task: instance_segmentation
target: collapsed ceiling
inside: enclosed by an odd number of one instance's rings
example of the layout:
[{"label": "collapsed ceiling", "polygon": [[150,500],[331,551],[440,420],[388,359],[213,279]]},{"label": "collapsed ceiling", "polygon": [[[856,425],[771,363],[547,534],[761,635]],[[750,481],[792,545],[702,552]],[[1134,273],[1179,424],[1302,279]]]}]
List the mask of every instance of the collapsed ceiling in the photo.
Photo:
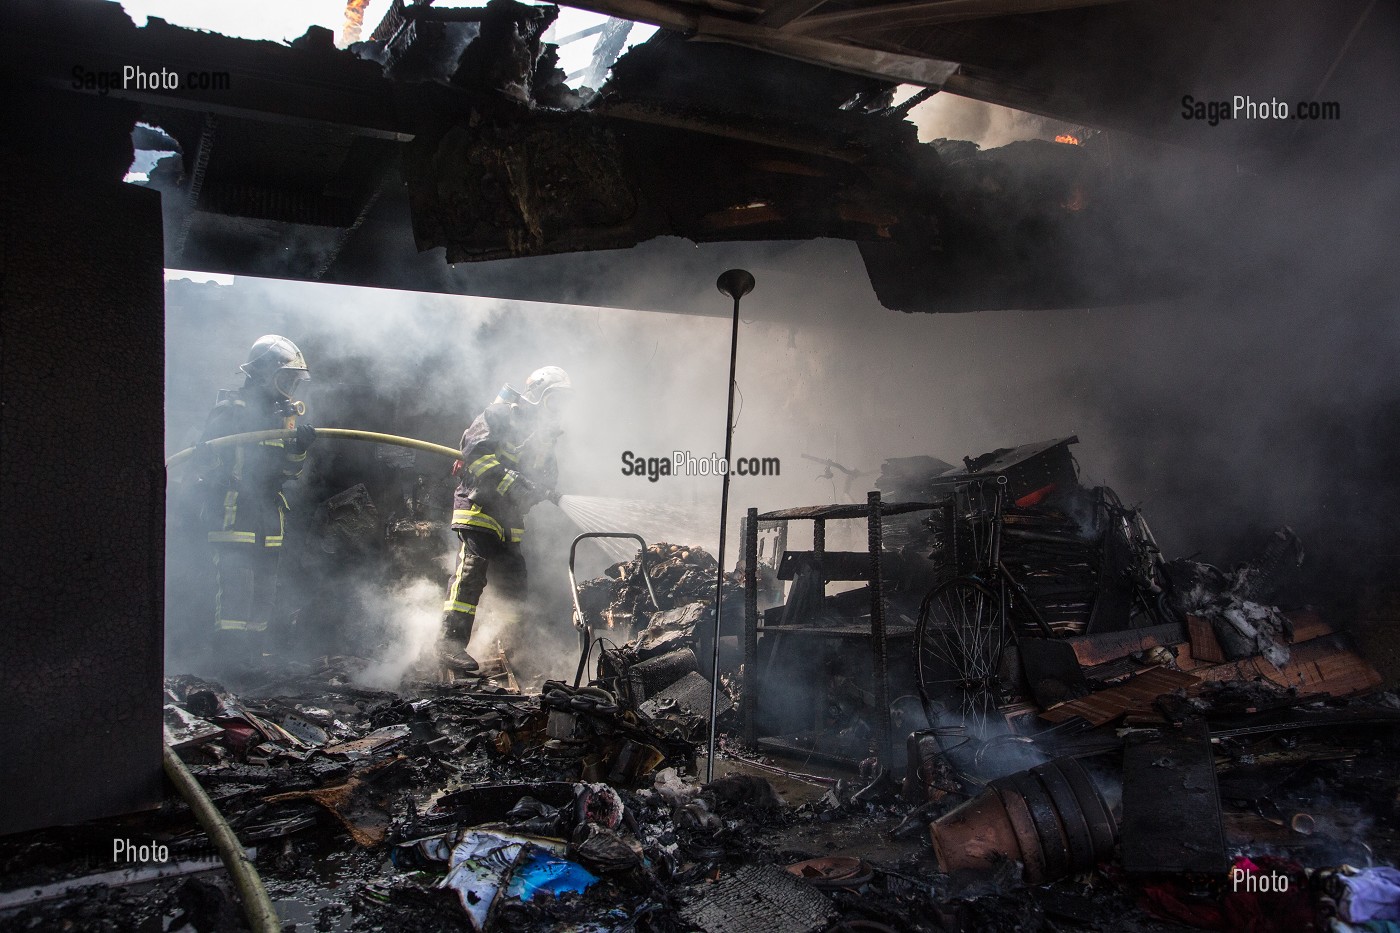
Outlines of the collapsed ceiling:
[{"label": "collapsed ceiling", "polygon": [[[18,78],[90,122],[139,123],[135,148],[179,153],[157,164],[148,183],[163,193],[168,267],[339,283],[563,300],[558,280],[571,275],[565,254],[624,249],[671,236],[699,243],[841,240],[856,242],[876,295],[886,307],[909,311],[1076,307],[1138,300],[1170,293],[1190,237],[1153,255],[1131,233],[1168,223],[1121,158],[1142,137],[1272,157],[1267,136],[1248,124],[1210,135],[1177,114],[1184,91],[1207,96],[1249,74],[1269,73],[1265,43],[1240,45],[1259,25],[1257,4],[968,0],[882,4],[793,0],[589,0],[578,5],[611,15],[585,76],[603,86],[570,88],[544,35],[558,9],[494,0],[481,9],[395,4],[367,42],[342,51],[317,27],[289,46],[181,29],[154,18],[138,30],[115,4],[67,0],[11,4],[18,42],[7,63]],[[1031,140],[987,151],[958,141],[920,142],[907,110],[939,89],[1052,116],[1085,127],[1081,146]],[[1310,44],[1289,52],[1289,85],[1270,88],[1295,98],[1312,92],[1352,42],[1347,33],[1369,6],[1348,13],[1295,2],[1290,32],[1307,25]],[[137,90],[114,79],[132,61],[181,74],[216,67],[223,86]],[[626,36],[624,17],[664,27],[652,39],[617,57]],[[1212,195],[1245,200],[1251,181],[1213,179]],[[131,151],[94,143],[110,171],[125,173]],[[521,257],[561,256],[561,263],[521,276]],[[895,107],[893,91],[907,82],[925,85],[924,93]],[[481,263],[466,275],[449,266]]]}]

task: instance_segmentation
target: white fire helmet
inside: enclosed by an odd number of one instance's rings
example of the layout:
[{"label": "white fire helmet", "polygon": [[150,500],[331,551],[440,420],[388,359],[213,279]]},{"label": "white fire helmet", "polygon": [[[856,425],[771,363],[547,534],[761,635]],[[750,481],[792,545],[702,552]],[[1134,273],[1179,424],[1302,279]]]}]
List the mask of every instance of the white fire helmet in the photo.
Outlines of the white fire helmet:
[{"label": "white fire helmet", "polygon": [[300,349],[289,339],[273,333],[259,338],[250,348],[247,360],[238,368],[257,385],[272,388],[285,397],[292,398],[299,384],[309,378],[308,368]]},{"label": "white fire helmet", "polygon": [[534,371],[528,378],[522,397],[524,401],[533,406],[556,410],[573,389],[568,375],[562,368],[555,366],[545,366]]}]

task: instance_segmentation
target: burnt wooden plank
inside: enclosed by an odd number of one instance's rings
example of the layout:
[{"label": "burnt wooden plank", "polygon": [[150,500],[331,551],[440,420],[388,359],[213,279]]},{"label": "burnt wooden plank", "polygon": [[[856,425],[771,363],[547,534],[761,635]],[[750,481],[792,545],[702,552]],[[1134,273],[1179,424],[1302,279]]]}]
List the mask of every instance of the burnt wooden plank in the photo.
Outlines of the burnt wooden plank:
[{"label": "burnt wooden plank", "polygon": [[1205,723],[1194,723],[1177,730],[1131,735],[1127,739],[1124,756],[1123,815],[1121,838],[1123,863],[1126,870],[1137,873],[1192,872],[1223,874],[1228,868],[1221,811],[1211,742]]},{"label": "burnt wooden plank", "polygon": [[1075,717],[1084,719],[1096,726],[1106,724],[1133,710],[1152,708],[1153,701],[1160,696],[1199,683],[1199,678],[1188,673],[1160,667],[1149,669],[1116,686],[1084,696],[1062,702],[1048,708],[1041,713],[1042,718],[1059,723]]},{"label": "burnt wooden plank", "polygon": [[1090,666],[1114,660],[1155,647],[1183,642],[1186,637],[1182,626],[1176,622],[1144,628],[1077,636],[1064,639],[1074,650],[1081,665]]}]

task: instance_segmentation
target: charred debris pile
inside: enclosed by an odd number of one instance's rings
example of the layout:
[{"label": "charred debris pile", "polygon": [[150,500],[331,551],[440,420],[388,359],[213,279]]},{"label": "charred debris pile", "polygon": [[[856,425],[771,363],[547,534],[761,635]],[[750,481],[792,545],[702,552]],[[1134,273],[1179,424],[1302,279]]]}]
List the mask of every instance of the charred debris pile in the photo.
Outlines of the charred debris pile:
[{"label": "charred debris pile", "polygon": [[[744,930],[1355,930],[1400,918],[1400,704],[1335,618],[1320,609],[1274,603],[1304,558],[1301,542],[1282,528],[1251,559],[1226,569],[1161,555],[1144,517],[1107,489],[1082,486],[1065,437],[966,458],[960,468],[928,456],[887,461],[870,502],[749,514],[738,571],[727,575],[718,653],[712,640],[716,560],[700,548],[660,543],[577,588],[577,622],[584,634],[577,673],[523,693],[502,654],[466,680],[408,680],[397,692],[356,687],[360,659],[333,657],[277,672],[241,695],[188,675],[166,681],[166,737],[251,851],[284,918],[317,930],[531,929]],[[187,806],[173,794],[156,814],[0,839],[0,929],[238,929],[240,920]],[[158,848],[159,860],[92,868],[119,840]],[[864,522],[870,552],[834,550],[836,521]],[[719,747],[711,781],[704,755],[717,653]],[[812,549],[788,547],[792,524],[813,522]],[[1382,617],[1396,597],[1379,591],[1360,612]]]}]

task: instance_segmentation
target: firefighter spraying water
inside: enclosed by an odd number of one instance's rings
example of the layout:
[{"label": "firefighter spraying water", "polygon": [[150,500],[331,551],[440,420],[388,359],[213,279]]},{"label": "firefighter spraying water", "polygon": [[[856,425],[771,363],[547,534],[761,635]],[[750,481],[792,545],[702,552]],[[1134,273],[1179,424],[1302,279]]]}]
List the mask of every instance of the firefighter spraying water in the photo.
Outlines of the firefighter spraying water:
[{"label": "firefighter spraying water", "polygon": [[444,607],[443,626],[438,648],[439,662],[451,672],[469,673],[478,669],[477,661],[467,651],[480,600],[488,581],[488,567],[497,593],[507,600],[513,616],[525,594],[526,566],[520,545],[525,533],[525,515],[537,502],[560,500],[553,488],[558,474],[554,448],[562,431],[561,418],[572,388],[568,375],[557,366],[545,366],[530,375],[523,392],[508,384],[463,433],[452,524],[462,543]]},{"label": "firefighter spraying water", "polygon": [[[559,367],[547,366],[530,375],[522,391],[507,384],[464,433],[458,448],[383,433],[337,428],[312,429],[304,420],[305,405],[293,397],[307,375],[305,359],[291,341],[272,334],[256,342],[242,368],[248,379],[244,388],[224,391],[199,444],[168,459],[170,468],[187,461],[199,469],[205,502],[202,510],[216,569],[217,664],[229,673],[254,669],[276,624],[277,575],[284,534],[286,502],[281,485],[302,475],[311,443],[325,438],[395,445],[458,458],[451,525],[460,541],[433,654],[444,675],[468,674],[480,668],[467,649],[489,576],[497,617],[504,615],[507,626],[517,621],[526,593],[527,573],[521,548],[527,511],[540,502],[551,501],[582,531],[640,531],[659,541],[683,532],[687,540],[706,541],[712,533],[687,510],[642,500],[554,493],[557,471],[554,452],[572,387],[568,375]],[[597,542],[612,560],[630,560],[636,549],[604,538]]]}]

